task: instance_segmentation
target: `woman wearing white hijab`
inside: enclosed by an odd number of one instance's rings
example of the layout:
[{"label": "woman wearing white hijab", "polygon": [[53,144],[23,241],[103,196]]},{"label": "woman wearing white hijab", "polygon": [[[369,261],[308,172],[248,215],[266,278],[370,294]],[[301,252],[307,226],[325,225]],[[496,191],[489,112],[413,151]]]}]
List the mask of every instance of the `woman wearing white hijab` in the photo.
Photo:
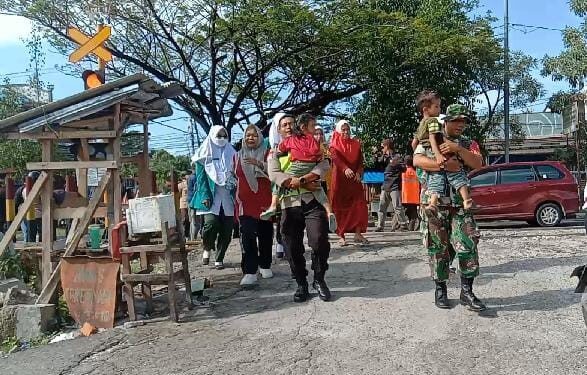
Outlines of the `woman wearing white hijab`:
[{"label": "woman wearing white hijab", "polygon": [[237,152],[228,141],[228,134],[225,128],[221,126],[212,126],[208,135],[191,160],[195,165],[197,184],[197,189],[190,203],[191,207],[195,209],[197,214],[203,216],[203,230],[202,237],[204,250],[203,259],[203,264],[209,264],[210,252],[216,251],[215,268],[220,269],[224,268],[223,262],[226,251],[230,243],[233,228],[235,179],[233,173],[233,160]]},{"label": "woman wearing white hijab", "polygon": [[242,147],[235,158],[234,166],[237,179],[236,210],[240,226],[242,254],[241,266],[243,275],[240,285],[247,286],[257,284],[257,270],[263,279],[274,277],[271,268],[272,258],[273,222],[260,219],[261,214],[271,203],[271,185],[267,172],[267,161],[268,151],[259,128],[252,124],[246,128],[242,143]]}]

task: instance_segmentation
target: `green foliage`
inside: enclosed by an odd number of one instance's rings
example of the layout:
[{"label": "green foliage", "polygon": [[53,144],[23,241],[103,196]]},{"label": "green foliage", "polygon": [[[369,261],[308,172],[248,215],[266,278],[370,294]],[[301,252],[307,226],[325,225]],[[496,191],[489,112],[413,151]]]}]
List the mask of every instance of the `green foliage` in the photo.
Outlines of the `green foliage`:
[{"label": "green foliage", "polygon": [[172,169],[175,172],[177,177],[180,177],[182,172],[188,171],[191,167],[191,161],[189,157],[184,155],[176,156],[171,154],[165,150],[156,150],[151,158],[150,164],[151,168],[156,174],[157,183],[160,189],[164,191],[168,191],[167,182],[170,181]]},{"label": "green foliage", "polygon": [[[573,88],[580,89],[584,87],[587,76],[587,24],[584,22],[579,28],[567,27],[563,32],[563,41],[565,49],[557,56],[545,56],[543,60],[544,67],[542,71],[543,75],[550,75],[556,81],[567,81]],[[570,0],[571,10],[575,12],[577,16],[585,18],[587,15],[587,1],[583,0]]]},{"label": "green foliage", "polygon": [[0,351],[5,353],[9,353],[13,351],[20,346],[20,341],[15,337],[9,337],[4,340],[0,345]]},{"label": "green foliage", "polygon": [[56,309],[56,314],[60,325],[63,326],[73,323],[73,319],[70,314],[68,306],[63,295],[60,295],[58,301]]},{"label": "green foliage", "polygon": [[0,258],[0,276],[3,276],[5,278],[9,278],[13,277],[22,280],[26,280],[26,273],[20,258],[20,254],[17,252],[6,251]]},{"label": "green foliage", "polygon": [[566,107],[572,103],[572,98],[578,93],[574,92],[569,92],[559,91],[551,95],[546,106],[552,112],[556,113],[563,114]]}]

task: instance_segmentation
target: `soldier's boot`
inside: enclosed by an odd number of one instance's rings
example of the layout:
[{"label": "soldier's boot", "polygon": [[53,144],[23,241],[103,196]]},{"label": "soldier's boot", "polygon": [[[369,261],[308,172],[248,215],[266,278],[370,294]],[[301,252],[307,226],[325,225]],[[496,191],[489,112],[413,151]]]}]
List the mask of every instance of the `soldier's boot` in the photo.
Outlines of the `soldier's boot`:
[{"label": "soldier's boot", "polygon": [[474,278],[469,278],[461,277],[461,289],[460,300],[461,304],[467,306],[470,310],[479,312],[480,311],[486,310],[486,307],[481,300],[478,299],[473,292],[473,286]]},{"label": "soldier's boot", "polygon": [[448,301],[447,290],[447,286],[445,281],[435,281],[436,285],[435,294],[435,305],[439,308],[444,309],[448,309],[451,307]]}]

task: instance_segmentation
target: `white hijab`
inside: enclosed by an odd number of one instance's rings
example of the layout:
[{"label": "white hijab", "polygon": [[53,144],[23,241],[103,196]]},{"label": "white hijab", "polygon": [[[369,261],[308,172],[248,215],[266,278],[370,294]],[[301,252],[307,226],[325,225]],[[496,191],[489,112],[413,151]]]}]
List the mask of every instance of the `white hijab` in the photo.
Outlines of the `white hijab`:
[{"label": "white hijab", "polygon": [[281,141],[281,136],[279,130],[279,124],[282,118],[283,118],[287,115],[284,113],[280,112],[275,115],[272,122],[269,133],[269,144],[270,148],[274,149],[278,146]]},{"label": "white hijab", "polygon": [[217,135],[222,130],[226,130],[224,127],[217,125],[212,126],[208,135],[196,152],[192,158],[192,163],[199,163],[203,165],[208,176],[214,183],[220,186],[224,186],[233,169],[233,161],[236,151],[233,146],[229,143],[223,146],[219,146]]},{"label": "white hijab", "polygon": [[346,120],[341,120],[336,123],[335,131],[339,133],[342,133],[342,128],[344,125],[348,125],[350,128],[350,123]]}]

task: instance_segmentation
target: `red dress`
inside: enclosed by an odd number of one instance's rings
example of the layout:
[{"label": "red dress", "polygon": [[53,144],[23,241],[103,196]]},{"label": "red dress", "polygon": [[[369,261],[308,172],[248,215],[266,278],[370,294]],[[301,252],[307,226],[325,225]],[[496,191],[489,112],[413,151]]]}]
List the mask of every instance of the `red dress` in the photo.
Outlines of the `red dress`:
[{"label": "red dress", "polygon": [[260,214],[265,210],[270,207],[272,195],[271,184],[268,178],[257,178],[258,186],[258,190],[255,194],[251,189],[249,185],[242,169],[241,163],[237,156],[235,159],[235,169],[237,180],[237,187],[235,199],[235,215],[237,218],[241,216],[248,216],[256,219],[260,219]]},{"label": "red dress", "polygon": [[330,147],[332,162],[332,177],[331,186],[329,190],[329,199],[337,221],[337,229],[336,233],[341,236],[345,233],[356,233],[358,229],[362,233],[367,232],[368,218],[368,209],[365,197],[363,184],[352,179],[347,178],[344,171],[348,168],[359,174],[363,174],[363,159],[360,142],[355,139],[344,139],[340,133],[334,132]]}]

